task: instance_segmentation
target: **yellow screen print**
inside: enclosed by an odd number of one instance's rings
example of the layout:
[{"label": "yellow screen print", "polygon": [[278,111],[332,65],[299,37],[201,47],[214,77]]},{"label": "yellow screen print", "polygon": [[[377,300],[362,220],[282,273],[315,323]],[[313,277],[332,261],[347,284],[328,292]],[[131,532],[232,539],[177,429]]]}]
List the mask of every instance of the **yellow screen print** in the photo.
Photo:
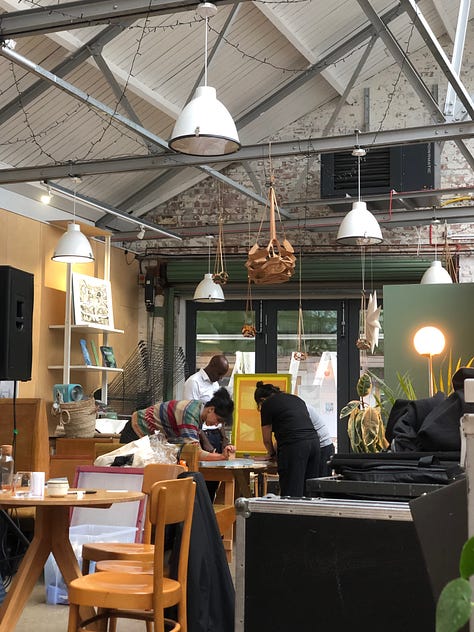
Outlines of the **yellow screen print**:
[{"label": "yellow screen print", "polygon": [[247,454],[252,455],[261,455],[267,453],[262,439],[260,413],[257,409],[254,397],[254,393],[258,380],[275,385],[285,392],[291,392],[291,374],[235,374],[234,379],[234,418],[232,432],[232,442],[236,447],[237,455]]}]

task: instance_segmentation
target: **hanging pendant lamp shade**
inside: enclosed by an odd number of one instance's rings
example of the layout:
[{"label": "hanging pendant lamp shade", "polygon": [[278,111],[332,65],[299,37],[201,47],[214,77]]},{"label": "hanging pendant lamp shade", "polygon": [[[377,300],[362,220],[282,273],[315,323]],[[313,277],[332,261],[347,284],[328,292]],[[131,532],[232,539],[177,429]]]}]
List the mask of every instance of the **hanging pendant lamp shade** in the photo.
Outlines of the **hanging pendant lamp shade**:
[{"label": "hanging pendant lamp shade", "polygon": [[194,98],[186,105],[176,122],[169,145],[172,149],[178,152],[191,155],[203,156],[224,155],[236,152],[241,145],[235,124],[230,114],[223,104],[216,98],[216,89],[209,86],[199,86],[196,91]]},{"label": "hanging pendant lamp shade", "polygon": [[236,152],[241,145],[234,121],[226,108],[217,98],[216,89],[207,85],[208,35],[208,20],[217,13],[217,8],[212,2],[200,2],[197,7],[197,14],[205,20],[204,78],[204,85],[197,88],[194,97],[183,109],[175,124],[169,144],[170,148],[180,153],[199,156],[213,156],[230,154]]},{"label": "hanging pendant lamp shade", "polygon": [[353,203],[352,210],[347,213],[339,227],[338,233],[336,239],[338,243],[349,245],[371,245],[381,243],[383,239],[380,227],[374,215],[368,210],[365,202],[359,200]]},{"label": "hanging pendant lamp shade", "polygon": [[198,285],[194,293],[194,301],[198,302],[209,303],[224,302],[225,299],[222,287],[214,282],[212,273],[206,273],[202,281]]},{"label": "hanging pendant lamp shade", "polygon": [[352,156],[357,158],[357,178],[358,200],[353,203],[351,211],[347,213],[339,227],[336,240],[339,244],[365,246],[381,243],[383,239],[380,227],[374,215],[368,210],[365,202],[361,201],[361,158],[366,155],[366,150],[358,144],[360,130],[355,130],[356,138],[356,143],[352,152]]},{"label": "hanging pendant lamp shade", "polygon": [[71,222],[67,225],[67,230],[60,239],[56,247],[52,260],[57,262],[72,263],[86,263],[94,261],[94,256],[92,252],[91,246],[86,236],[81,232],[79,224]]},{"label": "hanging pendant lamp shade", "polygon": [[205,274],[203,279],[196,288],[193,298],[195,302],[211,303],[224,302],[225,299],[222,286],[214,282],[213,275],[210,270],[210,245],[213,238],[212,234],[207,236],[208,242],[208,273]]},{"label": "hanging pendant lamp shade", "polygon": [[423,275],[420,282],[422,284],[452,284],[453,282],[451,277],[448,271],[444,268],[439,260],[433,260],[430,265]]}]

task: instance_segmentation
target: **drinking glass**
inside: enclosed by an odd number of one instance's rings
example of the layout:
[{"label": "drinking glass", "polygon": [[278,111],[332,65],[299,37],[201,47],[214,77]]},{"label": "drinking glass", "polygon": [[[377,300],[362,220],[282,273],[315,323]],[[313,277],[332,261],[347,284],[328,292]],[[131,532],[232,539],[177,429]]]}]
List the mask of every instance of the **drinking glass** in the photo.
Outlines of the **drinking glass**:
[{"label": "drinking glass", "polygon": [[13,487],[12,491],[15,496],[29,496],[31,491],[31,472],[27,471],[19,471],[13,475]]}]

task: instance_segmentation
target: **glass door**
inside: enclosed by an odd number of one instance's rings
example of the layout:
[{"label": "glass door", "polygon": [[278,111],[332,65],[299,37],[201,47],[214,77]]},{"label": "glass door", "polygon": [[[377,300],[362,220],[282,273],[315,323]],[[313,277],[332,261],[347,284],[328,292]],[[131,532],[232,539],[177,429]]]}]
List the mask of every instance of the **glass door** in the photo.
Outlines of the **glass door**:
[{"label": "glass door", "polygon": [[[339,451],[348,451],[345,431],[341,433],[341,423],[338,418],[338,412],[346,402],[355,397],[355,387],[360,371],[359,353],[355,345],[358,333],[359,315],[359,302],[355,300],[303,300],[302,305],[302,329],[297,329],[300,318],[298,301],[254,300],[256,334],[255,338],[245,338],[242,334],[242,328],[245,322],[245,302],[226,300],[225,304],[210,305],[188,301],[186,323],[186,355],[190,373],[205,366],[213,354],[224,353],[228,359],[231,369],[223,382],[232,390],[232,371],[244,373],[290,373],[292,377],[292,390],[320,413],[338,444]],[[303,353],[299,356],[294,353],[299,350]]]}]

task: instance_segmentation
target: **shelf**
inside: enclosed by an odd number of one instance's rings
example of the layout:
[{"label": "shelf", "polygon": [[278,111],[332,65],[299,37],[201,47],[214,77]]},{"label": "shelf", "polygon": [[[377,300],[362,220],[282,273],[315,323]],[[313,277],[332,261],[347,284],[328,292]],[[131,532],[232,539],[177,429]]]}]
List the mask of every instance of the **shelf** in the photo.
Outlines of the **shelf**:
[{"label": "shelf", "polygon": [[[96,325],[90,324],[92,325],[71,325],[71,331],[81,333],[112,333],[123,334],[124,330],[107,327]],[[49,325],[50,329],[64,330],[65,326],[64,324],[62,325]]]},{"label": "shelf", "polygon": [[[123,372],[123,368],[116,368],[100,366],[92,365],[71,365],[69,370],[85,371],[108,372],[114,372],[118,373]],[[63,365],[52,365],[48,366],[48,370],[63,370]]]}]

